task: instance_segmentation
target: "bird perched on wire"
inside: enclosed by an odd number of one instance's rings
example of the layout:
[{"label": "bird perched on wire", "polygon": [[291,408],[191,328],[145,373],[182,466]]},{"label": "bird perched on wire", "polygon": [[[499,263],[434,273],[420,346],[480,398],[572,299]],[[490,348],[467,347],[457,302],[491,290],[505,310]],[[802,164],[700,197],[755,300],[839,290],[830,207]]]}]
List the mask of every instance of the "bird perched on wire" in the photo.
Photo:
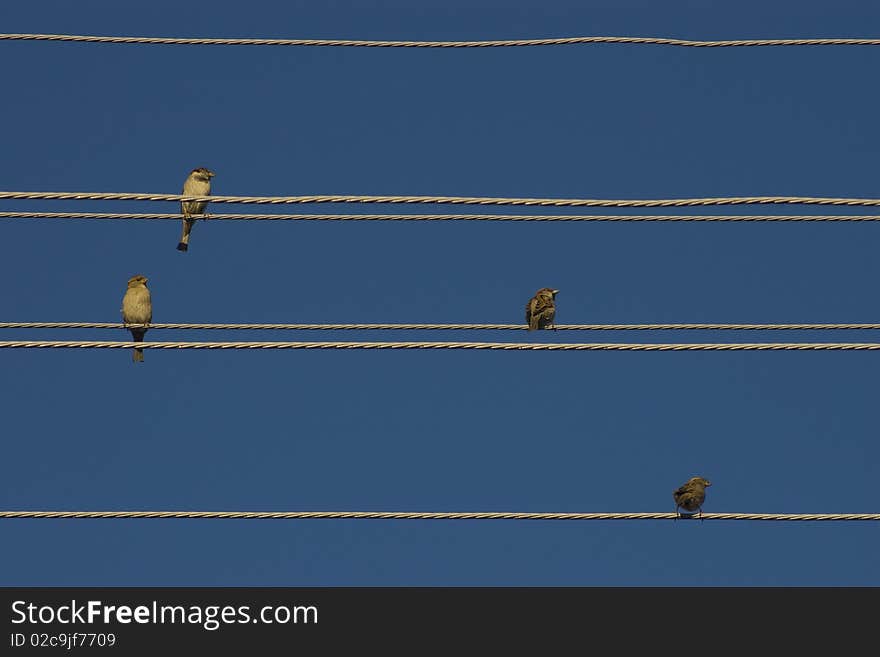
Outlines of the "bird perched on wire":
[{"label": "bird perched on wire", "polygon": [[556,309],[555,304],[555,298],[559,290],[545,287],[538,290],[526,305],[526,309],[525,316],[529,331],[540,329],[544,329],[552,325],[555,330],[555,325],[554,321]]},{"label": "bird perched on wire", "polygon": [[[207,203],[203,201],[181,201],[181,211],[183,215],[183,230],[181,240],[176,248],[181,251],[187,251],[191,231],[198,215],[204,215]],[[206,168],[200,167],[191,171],[183,185],[182,194],[190,196],[209,196],[211,189],[211,179],[215,174]]]},{"label": "bird perched on wire", "polygon": [[[142,342],[147,329],[146,327],[128,327],[129,324],[148,325],[152,319],[152,308],[150,291],[146,286],[148,279],[141,275],[135,275],[128,280],[127,289],[123,298],[121,311],[124,325],[131,331],[134,342]],[[142,349],[133,349],[133,362],[143,362],[144,358]]]},{"label": "bird perched on wire", "polygon": [[691,478],[683,485],[674,491],[673,496],[676,505],[675,512],[678,513],[678,509],[681,508],[691,513],[699,510],[700,514],[700,518],[702,518],[702,506],[705,500],[706,488],[711,486],[711,482],[705,478],[697,476]]}]

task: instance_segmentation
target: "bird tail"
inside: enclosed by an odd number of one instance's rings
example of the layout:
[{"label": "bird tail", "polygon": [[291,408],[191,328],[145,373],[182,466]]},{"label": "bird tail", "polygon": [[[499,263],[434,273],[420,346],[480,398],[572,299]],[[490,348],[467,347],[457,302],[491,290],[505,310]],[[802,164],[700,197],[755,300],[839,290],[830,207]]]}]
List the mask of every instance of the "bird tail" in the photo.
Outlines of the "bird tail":
[{"label": "bird tail", "polygon": [[190,236],[191,231],[193,226],[193,221],[185,217],[183,220],[183,227],[181,240],[177,246],[177,250],[184,252],[188,251],[188,244]]},{"label": "bird tail", "polygon": [[539,318],[535,315],[531,315],[528,320],[528,330],[531,331],[537,330],[539,327]]},{"label": "bird tail", "polygon": [[[132,337],[134,342],[144,342],[144,336],[146,331],[143,329],[131,329]],[[144,357],[142,349],[134,349],[132,354],[133,362],[144,362]]]}]

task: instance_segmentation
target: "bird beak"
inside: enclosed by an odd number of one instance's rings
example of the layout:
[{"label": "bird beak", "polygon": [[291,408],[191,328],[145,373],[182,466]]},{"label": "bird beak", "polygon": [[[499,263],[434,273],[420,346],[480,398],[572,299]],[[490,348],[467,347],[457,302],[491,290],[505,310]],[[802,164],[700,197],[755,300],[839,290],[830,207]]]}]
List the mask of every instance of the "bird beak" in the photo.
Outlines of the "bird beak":
[{"label": "bird beak", "polygon": [[215,176],[215,174],[214,172],[210,172],[209,171],[208,176],[211,178]]},{"label": "bird beak", "polygon": [[558,289],[554,289],[553,291],[552,289],[552,293],[555,295],[559,293],[559,290]]}]

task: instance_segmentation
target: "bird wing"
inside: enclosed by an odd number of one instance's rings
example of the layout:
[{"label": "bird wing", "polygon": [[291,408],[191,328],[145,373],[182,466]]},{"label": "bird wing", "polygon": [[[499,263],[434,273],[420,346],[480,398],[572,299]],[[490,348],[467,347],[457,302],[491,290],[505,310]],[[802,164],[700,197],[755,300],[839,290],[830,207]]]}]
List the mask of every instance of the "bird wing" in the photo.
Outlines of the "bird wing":
[{"label": "bird wing", "polygon": [[149,289],[145,288],[145,298],[144,302],[146,306],[146,319],[145,324],[150,324],[152,321],[152,310],[151,295]]},{"label": "bird wing", "polygon": [[536,297],[535,302],[535,312],[540,314],[543,313],[549,309],[553,310],[554,306],[553,301],[544,297]]},{"label": "bird wing", "polygon": [[535,311],[538,318],[539,324],[547,325],[553,322],[555,315],[555,305],[552,300],[544,297],[538,297]]},{"label": "bird wing", "polygon": [[538,315],[537,307],[539,300],[537,297],[532,297],[526,305],[526,312],[525,317],[531,331],[532,330],[537,329]]}]

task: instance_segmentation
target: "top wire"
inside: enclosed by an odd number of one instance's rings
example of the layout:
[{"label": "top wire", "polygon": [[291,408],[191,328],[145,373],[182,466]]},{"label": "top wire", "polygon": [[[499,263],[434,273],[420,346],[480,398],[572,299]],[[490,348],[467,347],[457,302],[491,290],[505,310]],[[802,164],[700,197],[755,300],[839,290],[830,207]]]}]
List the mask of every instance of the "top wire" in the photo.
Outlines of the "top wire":
[{"label": "top wire", "polygon": [[368,40],[336,39],[276,39],[254,38],[187,38],[42,34],[14,34],[0,34],[0,40],[43,41],[160,45],[218,45],[241,46],[319,46],[393,48],[481,48],[599,44],[630,44],[712,48],[723,47],[859,45],[880,45],[880,39],[866,38],[753,39],[735,40],[691,40],[655,37],[595,36],[531,39],[452,41]]}]

